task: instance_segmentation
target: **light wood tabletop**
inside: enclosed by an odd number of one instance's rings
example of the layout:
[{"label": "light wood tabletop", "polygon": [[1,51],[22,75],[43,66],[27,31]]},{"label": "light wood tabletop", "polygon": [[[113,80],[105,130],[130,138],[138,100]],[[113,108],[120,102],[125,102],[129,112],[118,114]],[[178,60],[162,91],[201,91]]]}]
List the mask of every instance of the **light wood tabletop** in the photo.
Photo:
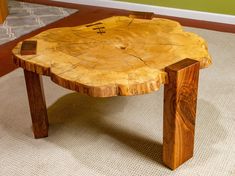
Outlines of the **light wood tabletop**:
[{"label": "light wood tabletop", "polygon": [[29,39],[37,41],[37,54],[33,55],[20,55],[21,43],[19,43],[13,51],[16,63],[25,69],[40,74],[50,76],[53,81],[62,86],[91,96],[100,97],[105,97],[121,95],[125,96],[130,95],[135,95],[148,93],[159,89],[160,85],[166,83],[167,79],[167,75],[164,70],[167,66],[187,58],[193,59],[199,61],[201,69],[207,67],[211,64],[211,59],[208,53],[206,42],[202,38],[195,34],[184,31],[179,23],[170,20],[158,18],[154,18],[150,20],[142,19],[137,19],[121,16],[113,17],[82,26],[50,29],[35,36]]}]

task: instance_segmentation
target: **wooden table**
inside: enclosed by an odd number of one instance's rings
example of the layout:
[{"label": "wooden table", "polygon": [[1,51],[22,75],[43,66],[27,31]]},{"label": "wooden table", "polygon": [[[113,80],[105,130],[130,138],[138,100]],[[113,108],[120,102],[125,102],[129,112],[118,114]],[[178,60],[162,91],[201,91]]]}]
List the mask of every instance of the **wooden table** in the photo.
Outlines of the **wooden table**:
[{"label": "wooden table", "polygon": [[[202,38],[195,34],[183,31],[181,25],[177,22],[159,18],[149,18],[149,14],[145,15],[133,15],[129,17],[117,16],[106,19],[82,26],[50,29],[35,36],[29,39],[29,43],[22,47],[22,41],[13,50],[14,60],[15,64],[23,68],[25,76],[35,138],[40,138],[48,136],[48,122],[47,113],[40,75],[50,76],[52,81],[59,85],[69,89],[95,97],[127,96],[145,94],[158,90],[163,83],[164,85],[164,117],[163,152],[163,162],[172,169],[174,169],[193,156],[194,136],[199,69],[207,67],[211,64],[211,59],[208,53],[207,44]],[[33,48],[34,41],[37,41],[37,50],[35,55]]]},{"label": "wooden table", "polygon": [[8,14],[8,5],[7,0],[0,0],[0,24],[2,24],[7,16]]}]

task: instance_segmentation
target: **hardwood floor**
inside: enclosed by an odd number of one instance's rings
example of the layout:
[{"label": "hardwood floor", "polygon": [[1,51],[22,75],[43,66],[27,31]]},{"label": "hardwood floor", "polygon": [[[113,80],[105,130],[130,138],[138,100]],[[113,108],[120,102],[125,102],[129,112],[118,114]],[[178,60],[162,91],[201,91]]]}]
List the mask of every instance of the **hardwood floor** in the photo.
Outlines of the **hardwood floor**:
[{"label": "hardwood floor", "polygon": [[[0,45],[0,77],[12,71],[17,68],[12,61],[12,55],[11,51],[18,42],[37,34],[47,29],[57,27],[74,26],[84,24],[105,18],[116,15],[127,15],[131,12],[123,10],[107,8],[75,4],[59,2],[44,0],[20,0],[26,2],[31,2],[41,4],[71,8],[75,9],[79,9],[79,12],[78,12],[58,21],[48,25],[28,34],[21,37],[15,40],[2,45]],[[157,17],[161,17],[175,20],[180,22],[182,25],[187,26],[202,28],[210,29],[214,30],[227,32],[231,32],[235,33],[235,25],[230,25],[219,23],[195,20],[166,16],[157,15]]]}]

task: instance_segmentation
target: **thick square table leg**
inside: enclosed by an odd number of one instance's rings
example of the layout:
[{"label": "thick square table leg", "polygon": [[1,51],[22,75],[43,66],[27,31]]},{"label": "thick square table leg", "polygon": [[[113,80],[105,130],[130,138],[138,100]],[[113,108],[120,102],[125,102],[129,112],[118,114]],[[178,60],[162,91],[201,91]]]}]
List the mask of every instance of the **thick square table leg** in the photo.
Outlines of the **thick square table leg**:
[{"label": "thick square table leg", "polygon": [[196,111],[198,84],[200,64],[198,61],[193,60],[189,59],[186,59],[181,61],[166,68],[165,70],[168,74],[168,84],[165,84],[164,91],[164,103],[163,142],[163,163],[173,170],[189,159],[193,156],[194,142],[194,138]]},{"label": "thick square table leg", "polygon": [[41,76],[35,73],[25,70],[24,71],[25,78],[27,90],[29,103],[32,121],[34,136],[36,138],[40,138],[47,137],[48,135],[48,122],[47,109],[46,107],[44,93],[42,85],[42,81]]}]

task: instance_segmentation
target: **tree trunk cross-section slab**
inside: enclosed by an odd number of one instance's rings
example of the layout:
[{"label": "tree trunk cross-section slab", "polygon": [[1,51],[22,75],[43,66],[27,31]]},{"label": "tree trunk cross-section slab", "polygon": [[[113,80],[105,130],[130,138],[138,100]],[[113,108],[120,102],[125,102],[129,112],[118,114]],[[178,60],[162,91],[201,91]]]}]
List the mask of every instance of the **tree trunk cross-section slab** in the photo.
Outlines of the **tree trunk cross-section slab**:
[{"label": "tree trunk cross-section slab", "polygon": [[51,77],[52,81],[66,88],[97,97],[106,97],[122,95],[123,96],[143,94],[149,93],[158,90],[161,84],[167,83],[168,77],[167,73],[164,71],[166,67],[171,65],[184,59],[189,58],[200,62],[200,68],[208,67],[211,63],[211,58],[208,53],[208,49],[205,40],[193,33],[183,31],[181,25],[177,22],[165,19],[158,18],[154,18],[150,20],[133,18],[121,16],[117,16],[98,21],[90,24],[74,27],[56,28],[45,31],[29,39],[33,41],[37,41],[37,51],[35,55],[21,55],[20,53],[22,42],[17,45],[13,51],[15,63],[26,70],[42,75],[46,75]]}]

